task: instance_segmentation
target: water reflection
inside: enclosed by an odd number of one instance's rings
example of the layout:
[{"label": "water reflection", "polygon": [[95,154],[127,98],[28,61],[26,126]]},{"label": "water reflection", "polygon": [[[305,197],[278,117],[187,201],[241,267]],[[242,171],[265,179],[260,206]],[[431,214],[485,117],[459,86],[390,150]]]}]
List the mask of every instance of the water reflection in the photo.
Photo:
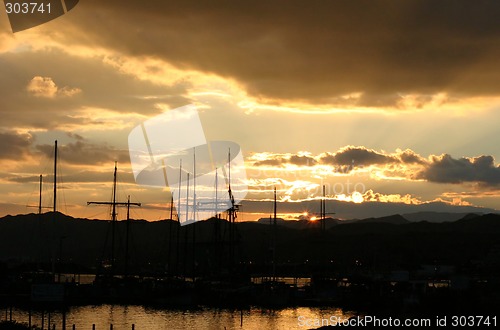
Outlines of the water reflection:
[{"label": "water reflection", "polygon": [[[97,306],[87,306],[73,307],[66,313],[66,325],[69,330],[74,323],[77,329],[91,330],[94,323],[97,330],[108,330],[113,323],[113,329],[132,329],[132,323],[137,330],[150,329],[159,330],[192,329],[227,330],[246,329],[250,330],[265,329],[307,329],[307,327],[299,326],[298,316],[308,319],[325,319],[335,316],[340,319],[346,319],[355,314],[351,312],[345,312],[338,308],[330,307],[324,308],[302,307],[279,309],[270,309],[254,307],[241,311],[237,310],[206,308],[183,310],[170,310],[150,308],[142,306],[101,305]],[[19,322],[28,322],[28,312],[21,310],[13,310],[13,319]],[[62,314],[53,312],[51,316],[51,324],[55,323],[57,329],[61,329],[62,319]],[[32,312],[32,324],[41,325],[42,316],[40,312]],[[45,314],[45,327],[47,327],[47,314]]]}]

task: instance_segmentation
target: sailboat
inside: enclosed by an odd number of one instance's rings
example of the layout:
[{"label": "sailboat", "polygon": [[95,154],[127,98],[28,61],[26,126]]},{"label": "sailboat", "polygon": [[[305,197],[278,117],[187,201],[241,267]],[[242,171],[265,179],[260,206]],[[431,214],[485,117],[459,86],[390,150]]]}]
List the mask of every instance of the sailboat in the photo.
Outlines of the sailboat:
[{"label": "sailboat", "polygon": [[272,237],[271,247],[272,255],[272,262],[271,277],[268,279],[263,279],[261,283],[257,285],[254,296],[255,302],[263,305],[272,306],[285,306],[290,303],[292,296],[292,287],[283,281],[278,281],[277,272],[277,236],[278,232],[277,223],[277,191],[275,186],[273,195],[274,197],[273,210]]},{"label": "sailboat", "polygon": [[117,202],[116,198],[117,180],[117,162],[115,162],[113,178],[112,202],[104,201],[91,201],[87,202],[87,205],[109,205],[112,207],[111,218],[111,245],[110,252],[111,256],[109,262],[110,274],[112,278],[117,272],[115,255],[116,249],[115,244],[117,216],[117,206],[127,206],[127,216],[126,237],[125,258],[125,262],[124,271],[123,275],[128,276],[129,250],[129,241],[130,219],[130,206],[141,206],[141,203],[134,202],[130,202],[130,196],[128,196],[128,200],[125,202]]},{"label": "sailboat", "polygon": [[[60,264],[59,266],[57,280],[55,279],[56,247],[54,233],[54,228],[52,228],[52,235],[50,236],[51,242],[48,243],[51,247],[51,269],[50,277],[46,276],[40,276],[44,274],[38,274],[38,279],[34,281],[31,287],[31,293],[30,298],[33,303],[63,303],[65,296],[65,289],[64,285],[60,283],[61,278],[60,273]],[[57,139],[54,144],[54,166],[53,197],[52,220],[52,225],[54,225],[58,216],[57,209],[57,172],[58,150]],[[39,208],[39,214],[41,214],[42,206],[41,202],[42,200],[42,177],[40,174],[40,185]]]}]

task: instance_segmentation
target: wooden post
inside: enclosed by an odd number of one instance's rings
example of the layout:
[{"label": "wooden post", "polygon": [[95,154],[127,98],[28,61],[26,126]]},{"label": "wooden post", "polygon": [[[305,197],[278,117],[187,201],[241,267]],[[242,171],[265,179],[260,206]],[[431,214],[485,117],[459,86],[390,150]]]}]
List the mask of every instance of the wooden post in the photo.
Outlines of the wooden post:
[{"label": "wooden post", "polygon": [[62,330],[66,330],[66,312],[65,307],[63,307],[62,316]]},{"label": "wooden post", "polygon": [[113,330],[113,324],[110,324],[110,330]]},{"label": "wooden post", "polygon": [[12,322],[12,306],[10,306],[9,313],[9,321]]},{"label": "wooden post", "polygon": [[135,330],[135,324],[132,324],[132,330]]},{"label": "wooden post", "polygon": [[28,312],[28,325],[31,330],[32,327],[32,323],[31,318],[32,316],[31,307]]},{"label": "wooden post", "polygon": [[41,329],[43,330],[44,328],[44,320],[45,322],[44,315],[45,317],[44,312],[42,309],[41,316],[42,317],[41,324]]},{"label": "wooden post", "polygon": [[72,330],[76,330],[76,327],[74,323],[72,326]]},{"label": "wooden post", "polygon": [[92,324],[92,330],[95,330],[95,324]]},{"label": "wooden post", "polygon": [[51,330],[50,329],[51,321],[51,314],[52,313],[48,312],[47,321],[47,329]]}]

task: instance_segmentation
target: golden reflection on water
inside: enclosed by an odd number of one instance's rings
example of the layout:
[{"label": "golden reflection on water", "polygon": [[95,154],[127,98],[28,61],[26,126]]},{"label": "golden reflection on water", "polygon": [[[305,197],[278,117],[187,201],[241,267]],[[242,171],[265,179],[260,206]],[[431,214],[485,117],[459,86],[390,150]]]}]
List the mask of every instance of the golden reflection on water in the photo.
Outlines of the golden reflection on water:
[{"label": "golden reflection on water", "polygon": [[[242,330],[273,329],[280,330],[318,328],[314,327],[299,326],[298,317],[309,320],[326,319],[335,316],[339,319],[346,319],[355,314],[351,312],[345,312],[338,308],[330,307],[324,308],[302,307],[279,309],[270,309],[254,307],[243,311],[243,326],[241,326],[241,311],[237,310],[206,308],[183,310],[172,310],[148,308],[143,306],[101,305],[97,306],[88,306],[72,307],[66,314],[66,326],[68,330],[75,324],[77,330],[91,330],[94,323],[97,330],[110,330],[110,324],[113,324],[113,330],[132,329],[132,324],[135,324],[135,330],[180,330],[184,329],[231,330]],[[21,310],[13,310],[13,319],[19,322],[28,322],[28,312]],[[61,313],[51,313],[51,324],[56,323],[56,329],[61,329],[62,319]],[[32,324],[41,325],[41,313],[33,311]],[[45,314],[45,327],[47,327],[47,314]]]}]

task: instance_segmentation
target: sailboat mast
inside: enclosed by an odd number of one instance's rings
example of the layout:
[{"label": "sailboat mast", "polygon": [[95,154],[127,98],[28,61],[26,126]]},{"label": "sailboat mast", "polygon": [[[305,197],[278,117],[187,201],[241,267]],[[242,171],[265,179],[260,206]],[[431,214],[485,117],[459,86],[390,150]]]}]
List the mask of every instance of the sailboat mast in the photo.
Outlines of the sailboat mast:
[{"label": "sailboat mast", "polygon": [[234,200],[232,195],[231,186],[231,161],[230,163],[231,157],[231,152],[229,147],[228,154],[228,195],[231,204],[229,210],[229,237],[230,259],[230,265],[231,269],[233,267],[234,257],[234,249],[235,251],[234,242]]},{"label": "sailboat mast", "polygon": [[39,178],[39,197],[38,214],[41,215],[42,213],[42,175],[40,175]]},{"label": "sailboat mast", "polygon": [[127,208],[126,238],[125,265],[125,276],[128,272],[128,253],[129,225],[130,225],[129,221],[130,215],[129,210],[131,205],[140,207],[142,203],[134,203],[130,202],[130,196],[128,196],[127,202],[116,202],[117,178],[117,162],[115,161],[114,173],[113,184],[112,201],[99,202],[97,201],[91,201],[87,202],[87,205],[112,205],[111,238],[111,275],[114,276],[115,274],[115,245],[116,227],[117,217],[116,206],[126,206]]},{"label": "sailboat mast", "polygon": [[125,257],[125,270],[123,275],[128,276],[129,253],[129,242],[130,222],[130,195],[128,196],[127,205],[127,213],[126,228]]},{"label": "sailboat mast", "polygon": [[187,181],[186,198],[186,223],[188,222],[189,218],[189,187],[190,173],[187,173]]},{"label": "sailboat mast", "polygon": [[323,185],[323,189],[322,206],[322,216],[321,214],[322,222],[323,232],[326,231],[326,204],[325,200],[326,194],[326,189],[325,185]]},{"label": "sailboat mast", "polygon": [[196,197],[196,149],[194,146],[193,151],[193,219],[196,223],[197,218],[197,214]]},{"label": "sailboat mast", "polygon": [[114,175],[113,186],[113,192],[112,213],[112,231],[111,252],[111,267],[113,272],[114,272],[115,260],[114,251],[115,253],[115,238],[116,216],[116,193],[117,171],[117,162],[115,161]]},{"label": "sailboat mast", "polygon": [[55,213],[57,209],[56,210],[57,192],[57,188],[56,190],[57,184],[57,165],[58,151],[58,147],[57,140],[55,140],[54,157],[54,176],[53,195],[53,212]]},{"label": "sailboat mast", "polygon": [[180,161],[179,175],[178,192],[178,201],[176,209],[177,215],[177,219],[178,223],[177,228],[177,240],[176,259],[176,272],[179,273],[180,267],[180,227],[181,215],[180,208],[181,210],[180,197],[181,191],[182,169],[182,158]]},{"label": "sailboat mast", "polygon": [[168,269],[168,273],[169,277],[171,275],[172,267],[171,257],[172,253],[172,232],[173,212],[173,195],[172,193],[170,204],[170,216],[169,225],[168,252],[168,261],[167,265]]},{"label": "sailboat mast", "polygon": [[274,205],[273,212],[274,210],[273,227],[273,281],[276,281],[276,248],[277,228],[277,198],[276,187],[274,187]]},{"label": "sailboat mast", "polygon": [[193,247],[192,245],[193,253],[193,283],[195,282],[196,276],[196,222],[197,218],[196,203],[196,149],[194,146],[193,151],[193,226],[192,241]]},{"label": "sailboat mast", "polygon": [[181,202],[180,204],[181,190],[182,172],[182,158],[180,161],[179,174],[178,193],[178,201],[177,205],[178,205],[177,211],[177,215],[179,224],[180,226],[181,216]]},{"label": "sailboat mast", "polygon": [[216,167],[215,180],[215,217],[218,218],[218,170]]}]

